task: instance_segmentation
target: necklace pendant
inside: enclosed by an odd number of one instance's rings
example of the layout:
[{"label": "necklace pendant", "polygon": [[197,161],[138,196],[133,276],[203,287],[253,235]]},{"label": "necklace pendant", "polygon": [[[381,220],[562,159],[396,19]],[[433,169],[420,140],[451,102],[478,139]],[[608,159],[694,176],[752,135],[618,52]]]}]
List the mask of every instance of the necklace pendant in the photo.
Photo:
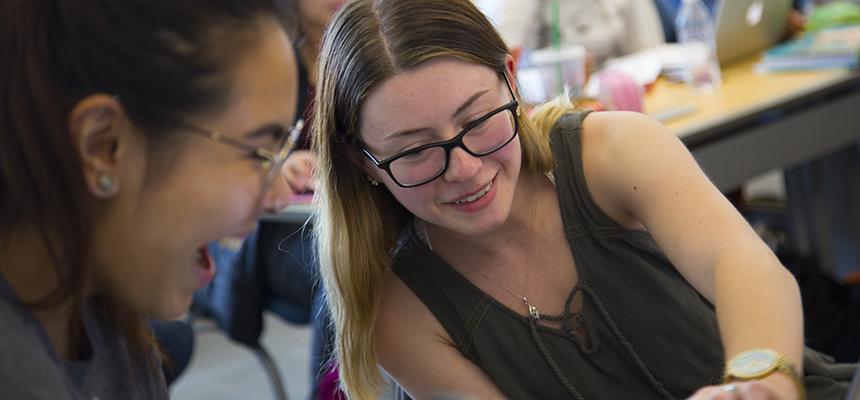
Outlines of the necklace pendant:
[{"label": "necklace pendant", "polygon": [[540,313],[537,307],[527,304],[530,316],[535,319],[540,319]]},{"label": "necklace pendant", "polygon": [[523,304],[527,306],[529,314],[532,318],[536,319],[540,319],[540,315],[539,311],[536,307],[531,305],[528,301],[527,297],[523,296],[522,299]]}]

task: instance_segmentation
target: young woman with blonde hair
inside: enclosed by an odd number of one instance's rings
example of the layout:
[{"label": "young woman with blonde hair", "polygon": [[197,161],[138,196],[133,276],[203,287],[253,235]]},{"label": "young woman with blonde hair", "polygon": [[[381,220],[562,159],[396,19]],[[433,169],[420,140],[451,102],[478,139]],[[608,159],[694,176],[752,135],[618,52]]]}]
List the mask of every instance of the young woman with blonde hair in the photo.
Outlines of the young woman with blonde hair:
[{"label": "young woman with blonde hair", "polygon": [[530,118],[518,103],[512,59],[502,39],[469,0],[354,0],[338,12],[326,32],[320,65],[314,144],[319,159],[316,224],[320,261],[336,328],[343,383],[350,397],[364,399],[379,395],[382,368],[415,399],[448,392],[487,398],[713,398],[719,396],[795,399],[805,391],[800,368],[819,375],[805,380],[811,398],[839,398],[845,391],[837,373],[823,377],[822,362],[804,360],[801,307],[797,285],[787,271],[701,171],[680,140],[648,117],[630,113],[580,113],[561,102],[544,106]]}]

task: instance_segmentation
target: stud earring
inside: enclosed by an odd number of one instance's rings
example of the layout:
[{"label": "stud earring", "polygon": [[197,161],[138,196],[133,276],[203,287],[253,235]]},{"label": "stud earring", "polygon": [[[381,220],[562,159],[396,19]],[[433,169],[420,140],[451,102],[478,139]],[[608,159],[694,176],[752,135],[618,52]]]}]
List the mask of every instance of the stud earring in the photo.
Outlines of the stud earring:
[{"label": "stud earring", "polygon": [[100,189],[104,192],[110,192],[114,187],[114,180],[109,174],[105,173],[100,173],[97,179],[97,183]]},{"label": "stud earring", "polygon": [[380,183],[368,175],[366,175],[366,179],[374,186],[378,186],[379,184]]}]

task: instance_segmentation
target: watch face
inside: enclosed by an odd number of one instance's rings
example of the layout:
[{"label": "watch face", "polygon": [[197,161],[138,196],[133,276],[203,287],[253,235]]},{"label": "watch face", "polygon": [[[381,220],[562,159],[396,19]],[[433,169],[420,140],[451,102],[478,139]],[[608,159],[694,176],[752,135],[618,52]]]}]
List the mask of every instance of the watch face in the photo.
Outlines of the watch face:
[{"label": "watch face", "polygon": [[752,350],[739,354],[733,361],[730,366],[730,374],[741,379],[755,378],[767,373],[776,368],[778,364],[778,355],[774,352],[766,350]]}]

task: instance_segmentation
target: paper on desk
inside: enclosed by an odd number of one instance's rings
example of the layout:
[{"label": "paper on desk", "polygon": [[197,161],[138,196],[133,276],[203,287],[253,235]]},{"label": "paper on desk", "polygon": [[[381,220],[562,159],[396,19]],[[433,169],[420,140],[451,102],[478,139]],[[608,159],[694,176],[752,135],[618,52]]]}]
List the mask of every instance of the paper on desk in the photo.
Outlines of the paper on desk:
[{"label": "paper on desk", "polygon": [[[608,60],[603,70],[619,71],[628,75],[640,85],[645,86],[654,82],[661,73],[671,76],[678,76],[686,66],[689,61],[687,56],[689,52],[688,45],[680,44],[663,44],[622,57]],[[599,93],[599,83],[591,78],[585,88],[585,96],[590,97],[597,97]]]}]

